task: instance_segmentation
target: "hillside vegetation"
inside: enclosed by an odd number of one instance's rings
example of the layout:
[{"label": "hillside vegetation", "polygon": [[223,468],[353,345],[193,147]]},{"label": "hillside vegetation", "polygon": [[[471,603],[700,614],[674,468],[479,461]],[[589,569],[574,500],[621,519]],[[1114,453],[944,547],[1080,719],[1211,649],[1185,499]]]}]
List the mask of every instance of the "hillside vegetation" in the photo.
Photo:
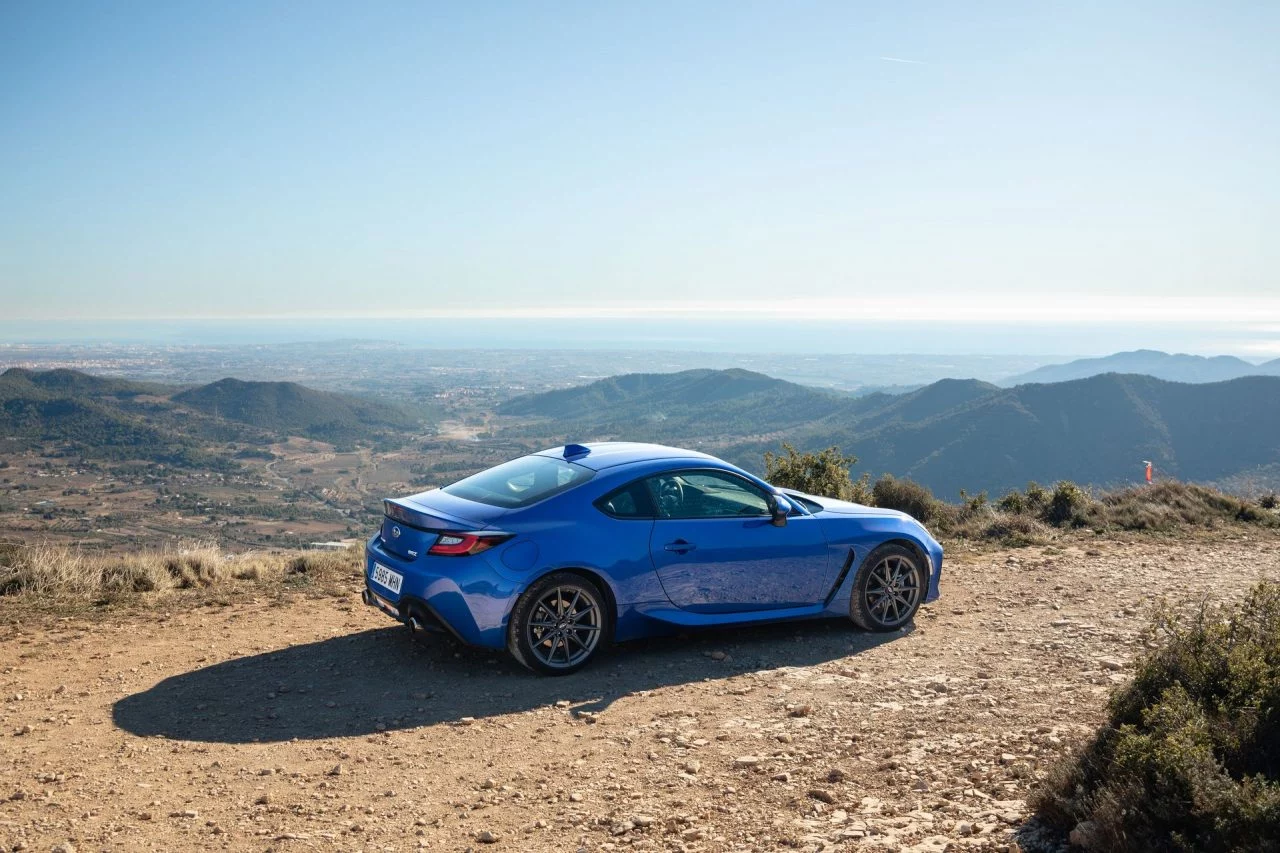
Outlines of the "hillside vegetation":
[{"label": "hillside vegetation", "polygon": [[237,467],[229,455],[212,446],[232,442],[259,445],[293,435],[349,444],[395,437],[414,426],[417,419],[399,407],[340,394],[317,391],[287,382],[246,382],[230,379],[191,389],[99,377],[70,370],[33,371],[13,367],[0,375],[0,452],[38,449],[47,454],[108,461],[139,460],[191,468],[231,469]]},{"label": "hillside vegetation", "polygon": [[1143,460],[1151,460],[1160,474],[1184,480],[1214,481],[1277,470],[1280,459],[1280,377],[1252,377],[1205,384],[1172,383],[1146,376],[1109,374],[1068,382],[1000,388],[977,380],[944,380],[905,395],[873,394],[856,399],[744,371],[704,371],[614,377],[581,387],[516,398],[500,408],[500,413],[542,420],[517,429],[515,434],[557,434],[574,441],[619,438],[701,446],[747,468],[758,470],[762,455],[784,438],[805,452],[837,445],[860,457],[862,469],[874,477],[889,471],[925,484],[940,495],[956,496],[962,488],[1002,493],[1032,480],[1065,480],[1107,486],[1133,482],[1141,476]]},{"label": "hillside vegetation", "polygon": [[1048,489],[1032,481],[1024,490],[1011,490],[994,502],[983,492],[971,496],[962,490],[959,504],[940,500],[924,485],[887,474],[872,483],[865,474],[855,482],[849,470],[859,461],[833,446],[822,451],[801,453],[784,443],[781,454],[765,453],[767,479],[782,488],[903,511],[930,527],[934,533],[957,538],[998,540],[1010,545],[1044,542],[1054,530],[1088,529],[1100,534],[1115,530],[1170,533],[1183,530],[1238,524],[1280,527],[1280,497],[1271,493],[1254,502],[1198,485],[1168,481],[1096,494],[1070,481],[1060,481]]},{"label": "hillside vegetation", "polygon": [[800,385],[741,369],[717,370],[700,369],[668,374],[630,374],[599,380],[589,385],[514,398],[497,407],[501,415],[544,418],[553,421],[556,429],[572,434],[620,434],[652,440],[674,440],[689,436],[758,434],[798,428],[845,410],[852,400],[844,395]]},{"label": "hillside vegetation", "polygon": [[348,395],[316,390],[290,382],[254,382],[229,378],[174,394],[172,401],[210,415],[243,423],[283,435],[297,435],[332,442],[349,442],[368,435],[371,429],[410,429],[417,423],[409,413],[392,404],[368,401]]}]

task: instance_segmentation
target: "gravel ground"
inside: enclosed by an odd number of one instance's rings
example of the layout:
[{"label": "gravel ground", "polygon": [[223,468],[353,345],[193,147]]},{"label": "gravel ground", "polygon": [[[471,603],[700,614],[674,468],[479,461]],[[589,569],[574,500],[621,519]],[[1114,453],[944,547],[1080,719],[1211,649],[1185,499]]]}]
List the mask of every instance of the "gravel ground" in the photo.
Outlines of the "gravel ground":
[{"label": "gravel ground", "polygon": [[0,646],[0,850],[13,850],[646,850],[1017,850],[1055,847],[1027,822],[1027,793],[1057,757],[1082,742],[1099,721],[1110,689],[1126,680],[1151,603],[1162,592],[1186,600],[1237,595],[1258,578],[1280,578],[1280,536],[1232,531],[1188,539],[1068,539],[1056,546],[994,551],[951,546],[940,601],[922,611],[913,630],[886,636],[863,634],[844,622],[793,624],[633,643],[612,649],[592,669],[563,679],[536,678],[499,656],[438,643],[422,645],[354,597],[247,601],[162,616],[151,613],[10,623]]}]

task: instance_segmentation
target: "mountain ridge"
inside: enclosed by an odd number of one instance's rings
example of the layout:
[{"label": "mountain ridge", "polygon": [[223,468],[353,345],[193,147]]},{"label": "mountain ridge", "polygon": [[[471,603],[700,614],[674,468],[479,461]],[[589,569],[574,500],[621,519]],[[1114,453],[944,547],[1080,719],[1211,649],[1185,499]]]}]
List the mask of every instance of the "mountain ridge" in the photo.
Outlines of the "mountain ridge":
[{"label": "mountain ridge", "polygon": [[1254,364],[1234,356],[1202,356],[1183,353],[1168,353],[1158,350],[1140,349],[1115,353],[1100,357],[1079,359],[1061,364],[1047,365],[1003,380],[1000,384],[1007,387],[1030,383],[1049,383],[1069,381],[1107,373],[1144,374],[1168,381],[1195,383],[1213,382],[1258,375],[1280,376],[1280,359]]},{"label": "mountain ridge", "polygon": [[[762,454],[786,440],[807,451],[835,445],[860,458],[858,470],[911,477],[950,497],[965,489],[997,492],[1024,485],[1029,480],[1069,480],[1105,486],[1138,481],[1144,460],[1152,460],[1161,474],[1197,480],[1218,480],[1280,463],[1280,377],[1242,377],[1218,383],[1176,383],[1144,375],[1109,373],[1058,383],[1030,383],[1006,388],[974,380],[941,380],[909,394],[847,398],[777,380],[760,393],[761,373],[748,385],[727,384],[744,392],[738,397],[703,401],[696,416],[687,410],[697,402],[664,396],[662,388],[685,390],[694,378],[671,374],[647,375],[643,382],[617,376],[586,386],[522,398],[507,410],[538,414],[575,439],[621,437],[702,445],[749,469],[759,470]],[[557,418],[555,401],[595,395],[602,382],[611,388],[644,390],[611,399],[608,407],[571,409],[573,417]],[[705,383],[711,377],[701,371],[695,381]]]}]

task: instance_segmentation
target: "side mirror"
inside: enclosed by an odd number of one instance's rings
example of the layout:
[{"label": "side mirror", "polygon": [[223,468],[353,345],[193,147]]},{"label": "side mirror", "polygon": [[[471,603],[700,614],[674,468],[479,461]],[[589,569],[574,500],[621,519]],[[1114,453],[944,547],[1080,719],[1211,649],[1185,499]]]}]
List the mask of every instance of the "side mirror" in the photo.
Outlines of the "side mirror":
[{"label": "side mirror", "polygon": [[770,508],[772,526],[781,527],[787,524],[788,517],[793,508],[790,503],[785,497],[778,495],[771,495],[769,504]]}]

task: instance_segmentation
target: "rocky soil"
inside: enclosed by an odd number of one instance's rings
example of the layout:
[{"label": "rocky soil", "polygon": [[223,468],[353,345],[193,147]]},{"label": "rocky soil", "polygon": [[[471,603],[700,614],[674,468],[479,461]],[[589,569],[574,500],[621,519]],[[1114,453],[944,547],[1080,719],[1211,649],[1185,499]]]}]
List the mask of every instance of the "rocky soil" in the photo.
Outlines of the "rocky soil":
[{"label": "rocky soil", "polygon": [[1052,762],[1088,736],[1113,686],[1126,680],[1151,601],[1162,592],[1183,600],[1236,595],[1260,577],[1280,578],[1280,537],[1232,532],[1192,539],[1065,540],[1057,546],[998,551],[950,548],[941,601],[923,610],[913,631],[874,637],[839,621],[713,633],[622,645],[580,675],[551,680],[526,674],[500,655],[419,643],[354,597],[245,601],[176,613],[34,621],[5,628],[0,653],[0,850],[643,850],[734,851],[813,850],[989,851],[1050,848],[1058,844],[1028,824],[1027,795]]}]

